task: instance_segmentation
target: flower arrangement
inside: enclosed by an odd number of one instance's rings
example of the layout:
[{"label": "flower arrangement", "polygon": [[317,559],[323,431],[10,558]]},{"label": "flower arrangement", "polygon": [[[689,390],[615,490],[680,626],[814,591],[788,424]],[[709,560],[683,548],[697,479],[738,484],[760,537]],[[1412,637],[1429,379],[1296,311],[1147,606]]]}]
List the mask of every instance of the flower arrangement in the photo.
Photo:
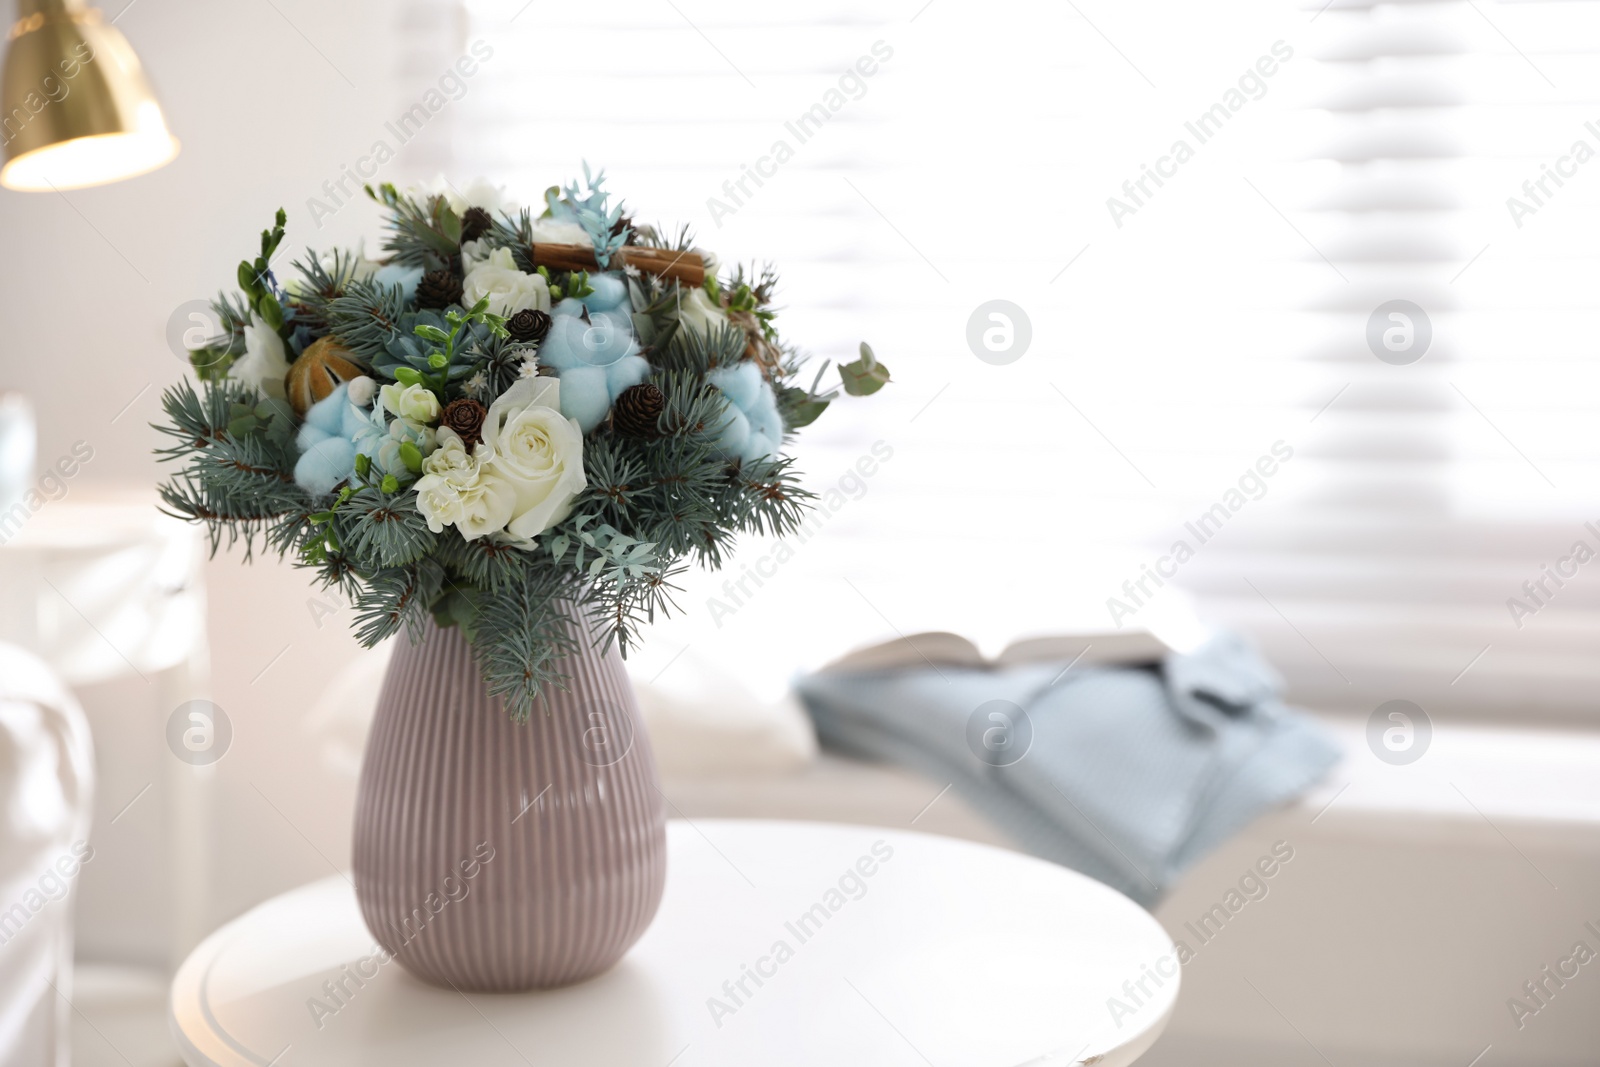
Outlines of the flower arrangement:
[{"label": "flower arrangement", "polygon": [[262,236],[259,256],[238,266],[239,293],[217,298],[220,334],[189,353],[198,378],[165,391],[162,458],[184,465],[160,490],[167,512],[208,526],[212,551],[242,539],[248,559],[258,538],[352,599],[359,637],[368,647],[406,628],[416,640],[428,620],[459,628],[472,645],[484,681],[518,719],[527,717],[545,686],[561,684],[557,662],[575,646],[574,612],[626,654],[641,624],[670,608],[671,578],[692,561],[716,568],[739,533],[785,534],[797,528],[809,499],[782,448],[793,432],[815,420],[838,394],[870,395],[890,379],[867,345],[841,372],[839,387],[821,391],[825,363],[808,388],[795,383],[804,357],[777,336],[771,268],[723,270],[682,231],[673,240],[627,216],[585,166],[584,183],[548,190],[541,214],[504,204],[492,186],[400,192],[392,184],[366,190],[387,212],[386,258],[375,263],[357,252],[307,253],[282,284],[270,266],[284,236],[284,211]]}]

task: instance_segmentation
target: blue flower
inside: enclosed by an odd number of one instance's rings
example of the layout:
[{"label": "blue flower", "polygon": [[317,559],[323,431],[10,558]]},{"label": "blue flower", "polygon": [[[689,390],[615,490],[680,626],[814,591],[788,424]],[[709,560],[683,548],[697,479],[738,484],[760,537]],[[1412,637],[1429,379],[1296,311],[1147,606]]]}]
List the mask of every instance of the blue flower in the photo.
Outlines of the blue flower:
[{"label": "blue flower", "polygon": [[708,373],[706,380],[720,390],[727,398],[726,416],[717,444],[725,456],[749,462],[770,459],[778,454],[783,440],[784,428],[773,388],[753,361],[745,360],[733,366],[717,368]]},{"label": "blue flower", "polygon": [[539,364],[555,369],[561,382],[560,405],[563,416],[576,419],[585,434],[595,428],[605,417],[622,391],[643,381],[650,371],[635,338],[626,284],[615,274],[597,274],[589,280],[595,291],[587,297],[563,300],[553,307],[551,328],[538,349]]}]

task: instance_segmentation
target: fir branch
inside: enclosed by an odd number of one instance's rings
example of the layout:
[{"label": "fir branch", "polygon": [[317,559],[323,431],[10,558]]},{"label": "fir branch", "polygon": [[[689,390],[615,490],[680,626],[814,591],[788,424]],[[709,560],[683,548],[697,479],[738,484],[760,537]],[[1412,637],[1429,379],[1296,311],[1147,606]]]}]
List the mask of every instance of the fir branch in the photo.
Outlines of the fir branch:
[{"label": "fir branch", "polygon": [[343,550],[359,566],[369,563],[377,568],[395,567],[416,562],[428,555],[436,539],[417,507],[415,493],[406,490],[394,495],[386,494],[377,488],[367,487],[357,491],[338,511]]},{"label": "fir branch", "polygon": [[346,284],[341,294],[327,300],[320,312],[331,333],[347,348],[370,365],[387,356],[389,344],[401,334],[403,317],[408,313],[403,291],[399,285],[387,286],[368,281],[352,281]]},{"label": "fir branch", "polygon": [[524,722],[549,685],[564,688],[564,678],[559,672],[558,661],[577,650],[576,634],[561,601],[566,601],[568,607],[584,608],[589,598],[570,575],[549,567],[531,568],[526,581],[483,592],[478,600],[475,652],[489,693],[502,698],[513,720]]},{"label": "fir branch", "polygon": [[384,241],[383,248],[393,253],[393,260],[402,265],[430,270],[447,267],[459,253],[461,238],[461,221],[443,196],[430,196],[423,204],[399,193],[391,183],[385,183],[377,187],[367,186],[366,191],[371,198],[390,209],[386,222],[389,232]]},{"label": "fir branch", "polygon": [[468,585],[485,590],[497,590],[518,584],[525,579],[528,565],[528,553],[518,546],[482,539],[467,541],[454,530],[438,538],[436,556],[446,569],[460,576]]},{"label": "fir branch", "polygon": [[368,648],[397,633],[404,626],[413,641],[419,640],[430,617],[429,609],[446,581],[441,567],[430,558],[410,565],[380,570],[370,576],[355,598],[357,637]]}]

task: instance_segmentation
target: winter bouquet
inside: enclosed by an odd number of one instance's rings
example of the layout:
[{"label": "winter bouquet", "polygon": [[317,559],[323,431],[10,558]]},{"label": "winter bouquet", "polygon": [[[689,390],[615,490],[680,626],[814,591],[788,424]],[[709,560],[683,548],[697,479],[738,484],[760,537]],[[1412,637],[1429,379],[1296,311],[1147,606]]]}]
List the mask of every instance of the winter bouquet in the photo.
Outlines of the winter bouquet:
[{"label": "winter bouquet", "polygon": [[488,687],[518,719],[529,714],[584,628],[627,650],[641,625],[670,607],[671,580],[690,561],[717,567],[739,533],[792,533],[810,500],[782,448],[793,432],[813,421],[839,393],[870,395],[890,379],[864,343],[858,360],[839,366],[840,386],[822,390],[825,363],[808,387],[795,383],[803,358],[776,333],[772,269],[722,268],[682,230],[674,238],[631,219],[585,168],[584,184],[549,189],[541,212],[506,206],[491,186],[402,193],[389,184],[366,192],[387,211],[386,258],[377,262],[351,251],[304,255],[285,281],[271,267],[285,233],[281,209],[254,259],[238,264],[238,291],[214,301],[219,334],[189,354],[199,383],[182,382],[164,393],[163,458],[184,465],[160,490],[167,511],[208,527],[213,554],[224,539],[291,555],[354,603],[359,638],[369,647],[405,627],[416,640],[428,620],[462,628]]}]

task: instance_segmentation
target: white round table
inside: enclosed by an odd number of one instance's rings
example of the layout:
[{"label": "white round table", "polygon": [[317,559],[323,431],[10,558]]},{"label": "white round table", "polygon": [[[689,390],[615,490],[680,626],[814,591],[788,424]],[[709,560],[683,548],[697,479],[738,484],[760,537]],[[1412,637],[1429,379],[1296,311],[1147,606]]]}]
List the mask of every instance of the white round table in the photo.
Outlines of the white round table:
[{"label": "white round table", "polygon": [[1172,941],[1150,915],[1117,892],[1072,871],[1022,855],[954,839],[871,827],[744,820],[671,821],[666,895],[651,929],[612,972],[574,987],[527,994],[464,994],[423,984],[393,962],[380,964],[347,880],[333,877],[276,897],[213,933],[180,967],[171,993],[171,1027],[190,1067],[412,1065],[655,1067],[1005,1067],[1130,1064],[1156,1040],[1172,1011],[1179,983]]}]

